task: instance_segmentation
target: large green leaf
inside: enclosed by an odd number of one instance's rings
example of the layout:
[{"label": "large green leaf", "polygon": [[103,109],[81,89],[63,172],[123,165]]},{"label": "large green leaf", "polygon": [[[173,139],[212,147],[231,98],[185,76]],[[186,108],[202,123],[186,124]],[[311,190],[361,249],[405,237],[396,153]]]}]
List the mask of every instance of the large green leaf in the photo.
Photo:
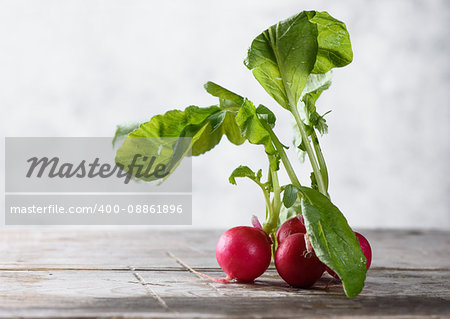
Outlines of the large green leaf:
[{"label": "large green leaf", "polygon": [[332,204],[328,198],[316,190],[305,187],[297,187],[302,195],[301,205],[301,209],[308,235],[316,255],[321,261],[338,274],[342,281],[345,293],[350,298],[357,296],[363,288],[366,275],[366,259],[360,247],[360,244],[353,231],[349,226],[346,219],[336,206]]},{"label": "large green leaf", "polygon": [[[264,145],[266,152],[271,155],[276,154],[270,136],[263,124],[273,127],[276,120],[275,115],[267,108],[261,105],[257,108],[248,100],[212,82],[205,83],[205,89],[211,94],[219,98],[221,106],[213,106],[205,108],[190,106],[183,111],[179,110],[173,110],[161,115],[154,116],[151,120],[130,133],[116,154],[116,162],[127,170],[136,154],[142,155],[142,159],[137,160],[136,164],[145,166],[144,155],[147,159],[155,157],[154,166],[159,165],[166,167],[165,177],[171,174],[185,156],[195,156],[200,155],[210,150],[219,143],[223,135],[227,136],[228,140],[234,144],[240,145],[247,139],[250,143]],[[272,156],[271,166],[278,170],[278,156]],[[147,177],[143,176],[137,176],[141,179],[149,181],[159,179],[155,176]],[[132,176],[136,176],[137,170],[129,172]]]},{"label": "large green leaf", "polygon": [[336,67],[343,67],[352,61],[353,55],[349,36],[345,24],[333,18],[326,12],[304,11],[267,29],[253,40],[244,64],[253,72],[255,77],[269,94],[281,105],[287,109],[296,106],[302,95],[310,73],[321,74],[325,73]]},{"label": "large green leaf", "polygon": [[[234,110],[222,109],[217,106],[202,108],[195,106],[190,106],[183,111],[179,110],[173,110],[161,115],[154,116],[150,121],[143,124],[136,130],[129,134],[116,154],[116,163],[124,167],[126,171],[136,154],[143,155],[135,164],[147,164],[143,157],[155,158],[154,167],[160,164],[165,166],[165,177],[171,174],[185,156],[195,156],[200,155],[210,150],[218,144],[224,134],[233,144],[240,145],[245,141],[235,120],[237,112]],[[148,181],[159,179],[158,176],[141,177],[141,179]],[[133,177],[137,174],[137,170],[129,172]]]},{"label": "large green leaf", "polygon": [[316,58],[318,48],[317,37],[317,26],[308,20],[314,15],[314,12],[303,12],[282,21],[266,30],[254,39],[249,49],[245,64],[253,73],[255,77],[268,93],[282,106],[288,109],[290,104],[296,105],[300,97],[307,80],[308,76],[313,70]]}]

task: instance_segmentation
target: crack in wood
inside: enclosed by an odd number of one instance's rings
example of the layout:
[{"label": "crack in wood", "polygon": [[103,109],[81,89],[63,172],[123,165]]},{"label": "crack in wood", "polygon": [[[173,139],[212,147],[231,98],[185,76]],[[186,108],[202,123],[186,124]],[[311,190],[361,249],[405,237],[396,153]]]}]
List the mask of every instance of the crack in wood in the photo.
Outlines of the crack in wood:
[{"label": "crack in wood", "polygon": [[144,279],[136,270],[134,267],[130,266],[129,269],[133,275],[144,288],[163,308],[169,311],[176,313],[176,312],[171,310],[166,303],[154,290],[149,287],[147,282]]},{"label": "crack in wood", "polygon": [[[186,270],[193,274],[197,277],[203,279],[205,279],[205,277],[199,274],[197,270],[196,272],[194,269],[183,262],[177,257],[172,253],[170,251],[166,251],[167,255],[172,258]],[[220,291],[217,287],[213,285],[209,282],[206,282],[207,285],[212,288],[219,294],[223,296],[225,296],[225,294]]]}]

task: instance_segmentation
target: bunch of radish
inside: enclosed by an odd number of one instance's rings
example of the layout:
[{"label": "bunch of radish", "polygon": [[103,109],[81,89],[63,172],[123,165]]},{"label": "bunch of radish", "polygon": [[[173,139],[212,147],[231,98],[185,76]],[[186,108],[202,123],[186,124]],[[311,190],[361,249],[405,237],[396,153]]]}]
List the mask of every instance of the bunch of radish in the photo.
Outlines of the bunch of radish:
[{"label": "bunch of radish", "polygon": [[[241,282],[251,282],[265,272],[270,264],[272,254],[271,250],[272,240],[261,228],[258,222],[253,221],[254,227],[243,226],[231,228],[220,237],[216,249],[216,257],[220,266],[227,275],[227,282],[234,279]],[[303,288],[311,287],[321,277],[325,270],[334,278],[339,279],[337,275],[317,258],[309,241],[302,215],[297,215],[281,225],[276,234],[276,240],[278,244],[274,257],[276,269],[281,277],[291,286]],[[372,256],[370,244],[364,236],[355,232],[367,261],[366,266],[369,270]]]},{"label": "bunch of radish", "polygon": [[[249,282],[261,275],[268,268],[272,258],[281,277],[293,287],[311,287],[325,271],[338,278],[332,269],[337,270],[347,297],[354,298],[362,291],[371,257],[370,246],[363,236],[353,232],[343,214],[330,199],[328,170],[319,137],[328,133],[328,125],[325,117],[330,111],[322,113],[317,100],[331,84],[332,69],[347,66],[353,59],[350,37],[344,23],[325,12],[311,11],[300,12],[267,28],[254,38],[248,50],[244,63],[264,89],[279,105],[279,110],[287,111],[293,118],[293,146],[301,158],[308,158],[312,170],[309,181],[300,181],[285,150],[289,147],[276,134],[277,115],[270,108],[252,101],[244,95],[238,94],[216,83],[209,81],[204,84],[204,89],[218,100],[216,105],[202,107],[190,104],[185,109],[176,109],[154,116],[148,121],[138,125],[118,126],[113,144],[126,136],[115,158],[117,165],[129,176],[146,181],[166,180],[177,168],[184,157],[203,155],[213,149],[226,136],[229,142],[237,146],[252,144],[263,148],[267,166],[263,175],[263,168],[256,170],[244,165],[235,168],[229,178],[229,182],[236,185],[236,178],[247,178],[253,181],[263,193],[265,204],[265,220],[262,226],[254,220],[253,227],[235,227],[224,233],[217,244],[216,257],[227,277],[220,280],[201,273],[209,279],[222,282],[233,280]],[[297,214],[302,213],[306,222],[307,230],[301,217],[292,218],[279,227],[282,208],[291,209],[296,203],[302,210],[292,210]],[[142,174],[141,169],[146,165],[157,165],[163,174]],[[279,175],[283,169],[289,179],[289,184],[281,184]],[[143,158],[152,159],[148,164]],[[333,268],[329,270],[322,262]]]}]

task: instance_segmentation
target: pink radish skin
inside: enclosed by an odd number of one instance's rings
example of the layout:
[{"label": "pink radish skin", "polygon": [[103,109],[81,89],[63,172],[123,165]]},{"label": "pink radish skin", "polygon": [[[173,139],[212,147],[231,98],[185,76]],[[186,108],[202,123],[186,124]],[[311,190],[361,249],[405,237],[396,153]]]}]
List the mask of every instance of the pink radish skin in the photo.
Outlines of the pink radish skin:
[{"label": "pink radish skin", "polygon": [[227,279],[235,279],[242,282],[251,282],[265,272],[270,265],[271,257],[271,247],[269,238],[265,232],[257,228],[245,226],[239,226],[227,230],[220,238],[216,247],[216,257],[219,264],[222,269],[227,275]]},{"label": "pink radish skin", "polygon": [[291,235],[284,240],[277,249],[275,256],[275,265],[278,272],[283,279],[291,286],[305,288],[312,286],[322,275],[325,269],[324,264],[315,256],[313,252],[308,252],[306,247],[305,238],[303,233],[297,233]]},{"label": "pink radish skin", "polygon": [[[368,241],[364,236],[357,232],[355,232],[355,234],[358,239],[359,243],[364,255],[365,256],[367,260],[366,267],[367,271],[370,267],[372,258],[372,252],[371,247]],[[337,279],[340,279],[338,275],[332,270],[328,267],[326,265],[326,271],[333,277]]]},{"label": "pink radish skin", "polygon": [[291,218],[282,224],[279,228],[276,234],[278,244],[280,244],[288,237],[293,234],[298,233],[306,233],[306,229],[304,225],[304,220],[302,216],[298,215],[292,218]]}]

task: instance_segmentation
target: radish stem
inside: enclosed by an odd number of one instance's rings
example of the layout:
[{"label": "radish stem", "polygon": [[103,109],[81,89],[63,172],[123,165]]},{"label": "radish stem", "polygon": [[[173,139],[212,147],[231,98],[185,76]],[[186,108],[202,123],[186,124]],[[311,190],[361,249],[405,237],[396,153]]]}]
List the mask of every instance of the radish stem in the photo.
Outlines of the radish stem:
[{"label": "radish stem", "polygon": [[[304,124],[300,117],[297,107],[293,104],[290,103],[290,110],[294,117],[298,127],[307,153],[318,185],[319,191],[323,194],[327,196],[327,192],[325,186],[314,152],[313,148],[312,148],[305,130]],[[292,96],[289,91],[288,97]]]}]

